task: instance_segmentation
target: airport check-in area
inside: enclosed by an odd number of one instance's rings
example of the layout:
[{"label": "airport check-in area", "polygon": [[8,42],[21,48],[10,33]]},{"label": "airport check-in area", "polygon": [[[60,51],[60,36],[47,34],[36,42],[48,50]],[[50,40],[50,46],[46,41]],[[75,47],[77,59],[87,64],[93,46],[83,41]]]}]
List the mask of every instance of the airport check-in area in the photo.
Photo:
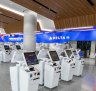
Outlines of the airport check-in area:
[{"label": "airport check-in area", "polygon": [[59,0],[27,0],[29,1],[23,0],[1,0],[0,3],[0,91],[96,91],[96,35],[95,14],[96,2],[91,0],[79,1],[81,0],[75,1],[77,0]]}]

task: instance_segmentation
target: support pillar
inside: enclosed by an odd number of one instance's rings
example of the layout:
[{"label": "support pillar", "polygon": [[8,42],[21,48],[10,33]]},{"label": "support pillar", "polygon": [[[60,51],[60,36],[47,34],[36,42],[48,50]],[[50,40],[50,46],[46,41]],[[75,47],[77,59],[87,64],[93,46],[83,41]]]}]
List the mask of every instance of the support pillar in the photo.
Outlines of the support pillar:
[{"label": "support pillar", "polygon": [[36,49],[36,36],[35,32],[37,29],[37,14],[31,11],[25,11],[24,14],[24,47],[23,45],[24,50],[29,51],[33,51],[33,53]]},{"label": "support pillar", "polygon": [[95,58],[95,46],[96,42],[95,41],[91,41],[91,47],[90,58]]}]

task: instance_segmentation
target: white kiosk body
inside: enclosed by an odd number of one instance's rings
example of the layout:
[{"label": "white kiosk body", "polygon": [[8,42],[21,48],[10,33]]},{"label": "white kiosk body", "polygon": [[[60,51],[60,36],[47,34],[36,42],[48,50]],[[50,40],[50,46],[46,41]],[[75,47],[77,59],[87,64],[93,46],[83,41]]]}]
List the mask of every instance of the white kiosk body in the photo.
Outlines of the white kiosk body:
[{"label": "white kiosk body", "polygon": [[16,67],[10,67],[10,73],[11,83],[12,91],[38,91],[39,82],[40,74],[39,70],[38,69],[38,62],[35,52],[24,52],[23,54],[24,60],[21,64],[20,66],[20,64],[15,66]]},{"label": "white kiosk body", "polygon": [[45,64],[44,78],[44,86],[50,88],[50,89],[54,88],[58,86],[60,76],[61,68],[60,64],[59,63],[59,59],[57,54],[56,51],[49,51],[48,53],[51,61],[46,63]]},{"label": "white kiosk body", "polygon": [[73,61],[69,58],[67,57],[70,56],[71,56],[71,52],[66,50],[65,49],[63,53],[62,51],[60,58],[61,56],[61,80],[68,81],[72,80],[74,72],[75,64],[75,62],[71,62]]},{"label": "white kiosk body", "polygon": [[74,58],[72,59],[75,61],[76,67],[75,65],[74,75],[77,76],[81,76],[83,72],[84,64],[84,59],[80,58],[80,57],[76,49],[75,50],[71,50],[73,54]]}]

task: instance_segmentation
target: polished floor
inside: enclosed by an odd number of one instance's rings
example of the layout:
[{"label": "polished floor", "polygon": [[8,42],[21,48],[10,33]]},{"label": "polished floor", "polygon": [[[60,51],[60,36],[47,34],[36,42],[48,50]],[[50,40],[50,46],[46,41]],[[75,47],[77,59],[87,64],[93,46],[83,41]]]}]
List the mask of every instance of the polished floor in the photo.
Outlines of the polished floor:
[{"label": "polished floor", "polygon": [[[86,62],[83,73],[84,74],[80,77],[76,77],[74,76],[73,80],[68,82],[62,81],[59,82],[59,86],[58,87],[51,90],[47,88],[42,87],[44,86],[40,87],[39,86],[39,91],[96,91],[96,68],[95,64],[94,59],[87,59],[85,60]],[[1,64],[0,65],[0,91],[12,91],[11,88],[10,78],[9,69],[10,65],[13,65],[8,63],[3,63]]]}]

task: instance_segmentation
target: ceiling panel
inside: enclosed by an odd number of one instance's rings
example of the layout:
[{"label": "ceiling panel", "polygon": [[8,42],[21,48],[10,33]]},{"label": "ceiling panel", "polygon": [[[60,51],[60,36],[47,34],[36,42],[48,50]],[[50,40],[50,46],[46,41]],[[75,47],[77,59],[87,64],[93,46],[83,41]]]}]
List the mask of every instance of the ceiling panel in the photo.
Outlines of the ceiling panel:
[{"label": "ceiling panel", "polygon": [[[93,14],[95,14],[96,12],[96,0],[10,0],[13,1],[21,5],[23,5],[23,6],[28,8],[40,14],[52,19],[65,18],[80,16],[88,15]],[[93,1],[91,2],[95,5],[92,5],[87,1]]]},{"label": "ceiling panel", "polygon": [[1,9],[0,7],[0,27],[2,27],[3,25],[3,27],[9,24],[13,23],[17,23],[23,20],[23,17],[14,13],[11,12],[4,9]]}]

